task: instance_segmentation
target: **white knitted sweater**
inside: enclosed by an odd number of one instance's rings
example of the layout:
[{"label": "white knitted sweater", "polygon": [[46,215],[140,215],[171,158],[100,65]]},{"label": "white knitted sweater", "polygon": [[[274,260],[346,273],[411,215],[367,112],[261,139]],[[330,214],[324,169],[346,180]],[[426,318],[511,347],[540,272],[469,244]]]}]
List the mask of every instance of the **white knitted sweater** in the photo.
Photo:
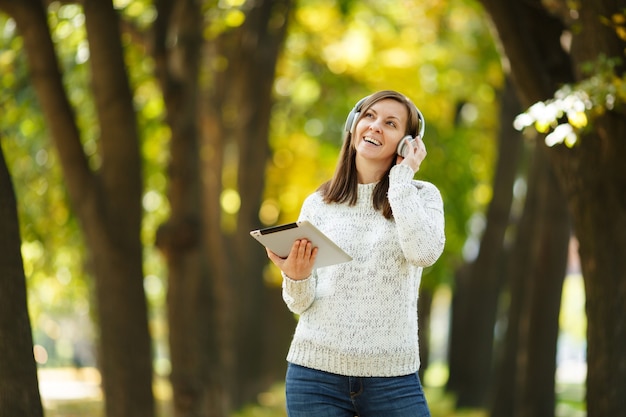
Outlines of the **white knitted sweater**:
[{"label": "white knitted sweater", "polygon": [[409,166],[399,165],[391,169],[388,196],[395,220],[386,220],[381,212],[373,209],[372,196],[375,184],[359,184],[357,205],[324,203],[320,193],[311,194],[305,201],[300,214],[300,220],[309,220],[354,258],[350,262],[317,269],[305,280],[297,281],[283,275],[283,297],[289,309],[300,316],[287,358],[289,362],[315,369],[347,376],[377,376],[381,377],[407,375],[416,372],[419,367],[417,316],[418,291],[423,267],[432,265],[441,254],[445,243],[443,205],[439,190],[430,183],[413,180],[413,172]]}]

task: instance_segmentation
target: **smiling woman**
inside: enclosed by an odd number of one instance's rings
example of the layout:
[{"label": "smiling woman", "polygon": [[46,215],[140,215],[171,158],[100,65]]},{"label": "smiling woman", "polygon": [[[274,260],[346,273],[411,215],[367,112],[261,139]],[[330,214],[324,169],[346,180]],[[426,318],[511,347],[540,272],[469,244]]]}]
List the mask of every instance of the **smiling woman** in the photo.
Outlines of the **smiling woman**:
[{"label": "smiling woman", "polygon": [[[434,264],[442,252],[445,243],[443,205],[439,191],[433,184],[412,179],[427,154],[422,139],[424,123],[415,105],[403,95],[394,91],[380,91],[359,101],[346,120],[343,145],[334,176],[306,199],[301,209],[299,220],[310,222],[353,257],[353,261],[327,267],[314,268],[317,250],[307,239],[297,239],[285,259],[268,250],[268,256],[282,271],[284,299],[289,309],[300,316],[287,358],[286,396],[288,415],[294,417],[325,415],[340,417],[399,416],[425,417],[430,415],[417,372],[420,364],[417,334],[417,298],[423,268]],[[397,154],[398,145],[404,140],[409,149],[404,158]],[[406,139],[407,134],[416,139],[411,143]],[[329,390],[319,390],[322,384]]]},{"label": "smiling woman", "polygon": [[[356,200],[356,184],[361,183],[380,182],[374,191],[373,202],[374,208],[382,210],[384,217],[390,219],[392,215],[387,196],[390,170],[397,164],[409,165],[415,174],[426,155],[425,146],[422,139],[425,124],[421,113],[413,103],[404,95],[394,91],[383,90],[360,100],[349,113],[344,128],[344,139],[335,173],[332,179],[322,187],[326,203],[334,202],[355,204]],[[383,160],[376,164],[364,164],[360,169],[357,163],[357,159],[364,161],[364,157],[357,152],[357,145],[359,141],[359,133],[363,132],[364,127],[357,126],[361,120],[377,102],[389,100],[403,103],[406,108],[406,115],[402,116],[403,112],[398,106],[390,103],[399,113],[394,116],[399,119],[404,116],[401,129],[397,125],[394,132],[403,131],[403,135],[409,135],[416,138],[412,153],[406,158],[390,154],[386,167]],[[357,127],[362,130],[356,132]],[[385,171],[381,173],[383,166]],[[388,134],[394,136],[393,132]],[[370,172],[370,168],[375,170]]]}]

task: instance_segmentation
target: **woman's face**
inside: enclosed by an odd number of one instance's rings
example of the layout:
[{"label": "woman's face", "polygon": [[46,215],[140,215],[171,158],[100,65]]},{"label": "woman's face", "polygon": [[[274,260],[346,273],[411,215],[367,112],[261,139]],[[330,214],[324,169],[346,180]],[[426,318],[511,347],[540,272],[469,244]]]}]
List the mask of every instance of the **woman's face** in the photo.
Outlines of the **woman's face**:
[{"label": "woman's face", "polygon": [[396,157],[396,151],[398,144],[405,134],[408,116],[408,110],[404,104],[394,99],[383,99],[373,104],[363,115],[357,123],[354,133],[353,141],[358,157],[369,160],[370,162],[379,161],[387,166],[391,163],[391,159]]}]

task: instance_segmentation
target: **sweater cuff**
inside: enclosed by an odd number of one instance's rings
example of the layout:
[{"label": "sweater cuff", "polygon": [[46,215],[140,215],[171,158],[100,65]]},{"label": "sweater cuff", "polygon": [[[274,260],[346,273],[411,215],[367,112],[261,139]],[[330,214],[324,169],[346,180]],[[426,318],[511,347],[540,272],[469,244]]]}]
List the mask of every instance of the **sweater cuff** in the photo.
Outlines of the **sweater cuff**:
[{"label": "sweater cuff", "polygon": [[310,291],[310,287],[315,285],[315,281],[312,274],[305,278],[301,280],[295,280],[291,278],[281,271],[281,274],[283,278],[283,287],[291,294],[295,297],[298,295],[302,295],[307,293]]},{"label": "sweater cuff", "polygon": [[301,314],[310,306],[314,299],[315,295],[315,286],[316,278],[312,275],[302,280],[294,280],[290,278],[283,273],[283,290],[282,292],[284,300],[289,310],[297,314]]}]

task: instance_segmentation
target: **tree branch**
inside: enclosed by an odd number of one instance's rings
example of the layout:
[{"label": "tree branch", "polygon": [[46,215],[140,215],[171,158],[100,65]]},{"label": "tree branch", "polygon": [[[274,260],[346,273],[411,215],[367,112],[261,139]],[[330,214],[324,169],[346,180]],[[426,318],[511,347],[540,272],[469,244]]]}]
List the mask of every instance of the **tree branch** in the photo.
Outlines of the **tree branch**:
[{"label": "tree branch", "polygon": [[0,8],[6,12],[15,19],[18,29],[24,40],[24,47],[29,65],[31,79],[42,108],[52,139],[55,144],[61,161],[70,195],[77,210],[84,210],[87,204],[94,201],[94,192],[96,188],[95,177],[89,167],[87,158],[81,144],[80,135],[75,119],[74,113],[63,85],[62,77],[51,36],[44,5],[41,1],[31,0],[12,1],[8,0],[0,0]]}]

